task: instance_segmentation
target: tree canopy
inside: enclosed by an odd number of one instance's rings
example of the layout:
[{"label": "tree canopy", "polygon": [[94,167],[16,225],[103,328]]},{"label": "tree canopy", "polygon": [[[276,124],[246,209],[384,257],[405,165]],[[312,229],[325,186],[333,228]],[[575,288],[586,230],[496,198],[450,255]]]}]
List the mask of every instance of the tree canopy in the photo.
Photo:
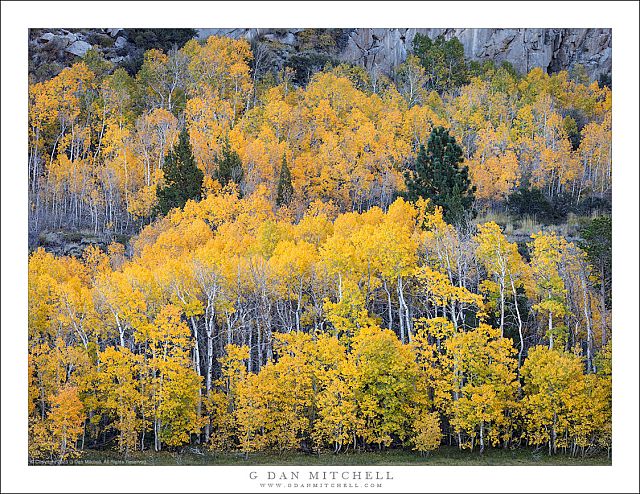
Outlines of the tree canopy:
[{"label": "tree canopy", "polygon": [[197,167],[189,141],[189,136],[185,128],[179,134],[178,143],[170,150],[165,159],[163,170],[164,186],[158,185],[157,195],[158,199],[158,209],[161,215],[166,215],[172,208],[182,208],[188,200],[200,200],[204,173]]},{"label": "tree canopy", "polygon": [[406,195],[409,200],[415,201],[419,198],[427,199],[442,207],[447,220],[454,223],[458,223],[471,213],[474,200],[475,187],[470,182],[467,166],[460,166],[463,162],[463,152],[453,136],[442,127],[437,127],[431,133],[428,140],[426,149],[421,145],[413,168],[405,173],[407,191]]}]

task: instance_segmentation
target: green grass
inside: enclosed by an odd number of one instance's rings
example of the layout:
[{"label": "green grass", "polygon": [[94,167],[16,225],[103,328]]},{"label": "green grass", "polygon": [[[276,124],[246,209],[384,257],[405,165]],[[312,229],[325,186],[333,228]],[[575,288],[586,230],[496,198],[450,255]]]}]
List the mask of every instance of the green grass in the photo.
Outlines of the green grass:
[{"label": "green grass", "polygon": [[489,449],[482,455],[478,452],[461,451],[454,447],[443,447],[427,456],[421,456],[417,453],[403,450],[390,450],[379,452],[358,452],[334,454],[328,453],[318,455],[290,452],[279,454],[275,452],[263,452],[251,454],[246,461],[241,453],[217,453],[206,451],[200,454],[190,451],[182,453],[170,452],[138,452],[131,454],[127,460],[115,451],[85,451],[80,459],[75,460],[72,464],[77,465],[202,465],[234,465],[238,466],[267,465],[315,465],[319,466],[378,465],[400,466],[407,465],[472,466],[525,466],[529,465],[562,466],[578,466],[611,465],[611,461],[605,454],[597,456],[572,458],[565,455],[548,456],[544,450],[536,452],[531,449],[506,450],[500,449]]}]

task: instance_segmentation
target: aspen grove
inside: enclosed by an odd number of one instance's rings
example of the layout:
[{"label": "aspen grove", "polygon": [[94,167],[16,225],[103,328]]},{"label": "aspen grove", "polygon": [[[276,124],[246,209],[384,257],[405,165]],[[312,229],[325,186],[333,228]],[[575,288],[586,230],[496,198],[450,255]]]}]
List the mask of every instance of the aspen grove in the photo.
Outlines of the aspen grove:
[{"label": "aspen grove", "polygon": [[[251,47],[246,41],[211,36],[204,44],[193,40],[168,53],[149,49],[138,73],[102,69],[82,60],[48,81],[29,84],[29,175],[30,229],[83,228],[97,232],[134,233],[129,250],[115,241],[105,250],[90,245],[80,257],[58,257],[40,248],[29,256],[29,459],[63,463],[90,448],[114,447],[126,457],[134,451],[175,449],[196,444],[215,450],[339,452],[403,447],[422,455],[446,443],[481,453],[489,448],[541,447],[549,454],[583,455],[611,449],[611,334],[610,268],[595,264],[589,247],[545,229],[518,246],[495,221],[448,224],[442,207],[423,197],[408,201],[404,176],[435,128],[445,128],[460,146],[480,212],[501,201],[526,182],[550,198],[562,195],[577,203],[586,197],[607,198],[611,191],[611,89],[535,69],[522,77],[494,67],[447,91],[427,90],[425,70],[412,55],[398,70],[397,80],[374,78],[358,67],[340,65],[317,72],[304,87],[293,83],[290,70],[257,78]],[[202,189],[165,215],[158,213],[158,194],[170,185],[163,174],[165,159],[178,148],[192,154]]]}]

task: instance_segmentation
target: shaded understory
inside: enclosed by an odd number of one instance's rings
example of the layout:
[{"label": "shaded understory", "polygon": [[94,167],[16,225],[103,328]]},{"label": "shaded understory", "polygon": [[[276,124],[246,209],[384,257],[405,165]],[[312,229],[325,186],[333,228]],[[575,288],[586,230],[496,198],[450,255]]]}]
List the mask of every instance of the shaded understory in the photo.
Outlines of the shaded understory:
[{"label": "shaded understory", "polygon": [[611,460],[605,453],[593,456],[573,458],[565,455],[548,456],[544,450],[522,449],[512,450],[494,449],[486,450],[482,455],[477,452],[461,451],[455,447],[443,447],[427,456],[421,456],[417,453],[400,450],[391,450],[379,452],[367,452],[345,453],[334,455],[330,453],[316,455],[293,452],[282,453],[272,452],[252,453],[247,460],[239,452],[217,453],[207,451],[198,453],[195,449],[182,452],[137,452],[130,454],[127,460],[115,451],[85,451],[80,459],[75,460],[70,464],[79,465],[233,465],[239,466],[260,465],[390,465],[398,466],[407,465],[468,466],[521,466],[530,465],[563,466],[611,465]]}]

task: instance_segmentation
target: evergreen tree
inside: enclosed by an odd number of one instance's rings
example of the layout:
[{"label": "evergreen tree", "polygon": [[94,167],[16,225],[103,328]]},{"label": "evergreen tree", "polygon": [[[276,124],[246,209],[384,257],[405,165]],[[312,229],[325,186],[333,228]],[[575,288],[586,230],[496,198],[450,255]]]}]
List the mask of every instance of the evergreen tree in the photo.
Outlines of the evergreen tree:
[{"label": "evergreen tree", "polygon": [[462,155],[462,149],[443,127],[437,127],[432,132],[429,138],[426,149],[421,145],[415,162],[414,169],[405,172],[405,180],[407,188],[406,196],[408,200],[414,201],[421,197],[430,199],[433,203],[442,207],[447,221],[451,223],[459,223],[471,212],[474,199],[475,187],[471,183],[466,166],[460,166],[463,160]]},{"label": "evergreen tree", "polygon": [[610,216],[602,216],[593,219],[580,230],[580,234],[583,240],[579,242],[579,246],[586,252],[588,259],[596,274],[597,286],[600,290],[603,301],[607,308],[611,308],[612,266],[612,221]]},{"label": "evergreen tree", "polygon": [[283,155],[282,165],[278,184],[277,189],[276,205],[279,207],[283,205],[289,204],[293,196],[293,189],[290,171],[286,161],[286,157],[287,156]]},{"label": "evergreen tree", "polygon": [[239,185],[243,178],[243,174],[244,174],[241,160],[237,152],[231,149],[228,140],[225,139],[221,152],[216,158],[217,169],[214,176],[224,188],[230,182],[234,182]]},{"label": "evergreen tree", "polygon": [[197,167],[190,143],[187,130],[183,127],[177,145],[167,154],[163,169],[165,187],[157,186],[158,210],[160,214],[165,215],[172,209],[177,207],[182,208],[189,199],[200,200],[204,173]]},{"label": "evergreen tree", "polygon": [[441,93],[463,85],[469,82],[469,68],[464,55],[464,48],[461,42],[455,37],[447,41],[442,34],[433,40],[427,36],[418,33],[414,38],[413,43],[414,54],[420,59],[421,65],[425,68],[428,79],[427,87]]}]

